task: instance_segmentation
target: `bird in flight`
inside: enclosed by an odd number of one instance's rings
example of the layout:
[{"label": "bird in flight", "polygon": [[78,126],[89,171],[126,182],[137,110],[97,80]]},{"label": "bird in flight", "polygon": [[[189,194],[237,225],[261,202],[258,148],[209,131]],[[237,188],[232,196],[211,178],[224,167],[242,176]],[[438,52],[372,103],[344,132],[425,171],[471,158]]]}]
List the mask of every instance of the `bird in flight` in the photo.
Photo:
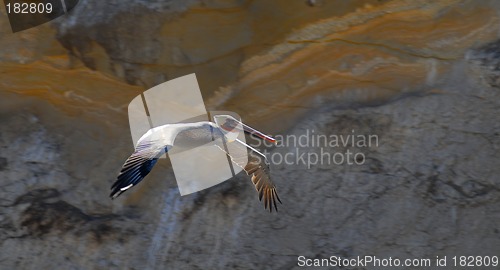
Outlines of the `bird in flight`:
[{"label": "bird in flight", "polygon": [[276,143],[275,139],[243,123],[228,115],[216,115],[215,122],[204,121],[189,123],[168,124],[157,127],[151,129],[140,138],[133,154],[126,160],[111,189],[110,197],[114,199],[144,179],[152,169],[160,157],[174,147],[191,148],[213,142],[222,138],[238,150],[234,153],[244,153],[244,156],[236,156],[232,155],[222,147],[214,142],[214,146],[226,153],[234,164],[240,167],[249,175],[258,193],[259,200],[263,201],[265,208],[272,212],[273,207],[278,212],[277,202],[282,203],[277,193],[275,185],[271,182],[269,163],[265,155],[237,138],[238,132],[242,131],[250,135],[271,143]]}]

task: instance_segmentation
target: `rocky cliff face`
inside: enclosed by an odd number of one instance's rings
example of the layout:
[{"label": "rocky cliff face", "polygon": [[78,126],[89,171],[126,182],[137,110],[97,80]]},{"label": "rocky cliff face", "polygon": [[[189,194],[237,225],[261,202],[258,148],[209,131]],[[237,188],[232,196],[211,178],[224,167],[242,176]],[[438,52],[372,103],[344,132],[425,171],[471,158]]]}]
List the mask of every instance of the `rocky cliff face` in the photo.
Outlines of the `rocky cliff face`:
[{"label": "rocky cliff face", "polygon": [[[332,255],[347,257],[374,255],[381,257],[416,258],[463,255],[498,255],[500,250],[499,151],[500,144],[499,101],[499,4],[493,1],[275,1],[103,1],[83,0],[69,15],[49,24],[12,35],[4,11],[0,9],[0,131],[0,268],[149,269],[289,269],[297,267],[297,257],[326,258]],[[247,176],[242,174],[213,188],[180,198],[169,162],[162,160],[144,182],[113,202],[108,197],[109,186],[132,149],[126,112],[129,100],[155,84],[196,71],[208,108],[237,111],[247,122],[270,133],[282,135],[283,143],[271,149],[272,174],[283,202],[278,214],[265,213]],[[377,136],[378,144],[316,145],[310,141],[323,135],[345,136]],[[334,164],[330,157],[347,151],[364,154],[355,160],[362,165]],[[290,135],[310,137],[309,143],[298,145]],[[301,163],[300,155],[321,157],[317,162]],[[278,161],[289,152],[293,165]]]}]

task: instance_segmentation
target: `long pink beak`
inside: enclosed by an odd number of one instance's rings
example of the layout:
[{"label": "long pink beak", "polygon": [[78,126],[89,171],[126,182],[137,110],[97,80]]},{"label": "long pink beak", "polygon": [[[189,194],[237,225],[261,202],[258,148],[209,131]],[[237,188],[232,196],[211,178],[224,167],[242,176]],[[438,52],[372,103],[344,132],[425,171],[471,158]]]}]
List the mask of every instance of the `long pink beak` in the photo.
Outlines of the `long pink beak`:
[{"label": "long pink beak", "polygon": [[277,140],[272,137],[265,134],[241,122],[233,119],[227,119],[225,123],[221,126],[224,130],[231,131],[239,125],[242,127],[244,132],[257,137],[261,139],[269,142],[275,144],[277,144]]}]

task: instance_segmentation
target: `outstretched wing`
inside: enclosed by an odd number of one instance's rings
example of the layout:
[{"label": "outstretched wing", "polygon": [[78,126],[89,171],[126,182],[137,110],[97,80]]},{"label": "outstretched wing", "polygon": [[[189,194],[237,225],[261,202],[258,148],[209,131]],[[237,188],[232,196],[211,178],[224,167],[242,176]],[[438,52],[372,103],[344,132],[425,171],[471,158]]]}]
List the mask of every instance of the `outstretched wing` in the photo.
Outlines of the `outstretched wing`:
[{"label": "outstretched wing", "polygon": [[156,163],[159,157],[165,153],[167,148],[166,146],[162,146],[150,141],[145,141],[138,144],[133,154],[125,162],[115,182],[112,186],[110,196],[113,199],[117,197],[130,188],[138,184],[151,170]]},{"label": "outstretched wing", "polygon": [[272,212],[273,207],[277,212],[277,202],[282,203],[277,193],[276,188],[272,181],[271,182],[269,163],[264,155],[255,149],[248,147],[240,141],[237,140],[229,144],[231,148],[236,147],[241,148],[233,152],[240,153],[246,153],[247,156],[243,156],[235,157],[228,153],[218,145],[220,149],[227,153],[233,163],[242,168],[247,174],[251,176],[251,179],[258,193],[259,199],[261,202],[263,198],[265,208]]}]

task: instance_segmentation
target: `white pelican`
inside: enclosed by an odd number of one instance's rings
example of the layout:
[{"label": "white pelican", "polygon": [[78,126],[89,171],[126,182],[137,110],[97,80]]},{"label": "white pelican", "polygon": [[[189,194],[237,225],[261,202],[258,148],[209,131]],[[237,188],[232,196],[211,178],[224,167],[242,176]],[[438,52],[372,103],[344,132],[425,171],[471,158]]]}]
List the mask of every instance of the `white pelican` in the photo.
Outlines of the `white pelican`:
[{"label": "white pelican", "polygon": [[248,134],[272,143],[276,143],[275,139],[256,130],[228,115],[219,115],[214,117],[217,123],[224,123],[219,126],[216,123],[205,121],[190,123],[169,124],[156,127],[151,129],[139,139],[134,152],[125,162],[117,178],[116,182],[112,185],[110,197],[113,199],[140,182],[151,170],[161,156],[173,147],[194,147],[212,142],[223,137],[226,133],[226,141],[232,145],[236,145],[247,148],[241,153],[247,153],[248,158],[236,157],[232,156],[219,146],[215,144],[214,145],[226,153],[234,164],[242,168],[249,175],[257,191],[260,200],[264,199],[264,206],[272,212],[273,205],[277,212],[277,201],[281,203],[275,187],[270,178],[269,163],[264,155],[254,148],[248,145],[236,138],[231,138],[231,132],[243,131]]}]

